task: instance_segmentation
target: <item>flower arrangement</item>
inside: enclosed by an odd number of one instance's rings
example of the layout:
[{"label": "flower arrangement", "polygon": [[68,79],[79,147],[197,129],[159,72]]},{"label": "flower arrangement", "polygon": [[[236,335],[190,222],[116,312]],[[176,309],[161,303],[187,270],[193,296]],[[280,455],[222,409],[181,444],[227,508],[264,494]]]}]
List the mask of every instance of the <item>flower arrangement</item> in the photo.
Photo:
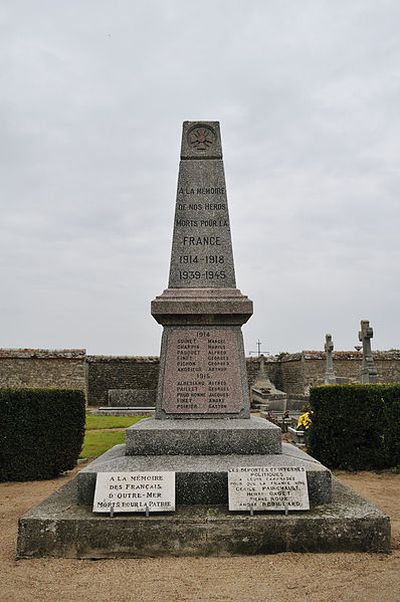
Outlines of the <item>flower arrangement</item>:
[{"label": "flower arrangement", "polygon": [[299,416],[297,427],[299,429],[301,429],[308,430],[312,424],[311,411],[307,411]]}]

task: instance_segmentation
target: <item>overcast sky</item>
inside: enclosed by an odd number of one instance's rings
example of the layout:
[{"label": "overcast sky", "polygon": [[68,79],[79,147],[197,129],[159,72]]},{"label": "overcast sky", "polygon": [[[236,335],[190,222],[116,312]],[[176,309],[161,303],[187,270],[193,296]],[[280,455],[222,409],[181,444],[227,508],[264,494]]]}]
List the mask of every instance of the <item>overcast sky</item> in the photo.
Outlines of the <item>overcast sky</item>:
[{"label": "overcast sky", "polygon": [[396,0],[201,0],[118,0],[114,2],[97,0],[3,0],[0,6],[0,191],[1,229],[0,252],[0,347],[85,348],[91,354],[159,355],[161,328],[150,315],[150,301],[167,287],[182,121],[187,120],[219,120],[221,127],[237,282],[239,288],[254,301],[254,315],[243,329],[246,353],[255,350],[257,338],[270,353],[322,348],[326,331],[332,333],[336,350],[354,348],[361,319],[369,319],[374,329],[373,349],[400,348],[400,236],[399,165],[400,147],[400,3]]}]

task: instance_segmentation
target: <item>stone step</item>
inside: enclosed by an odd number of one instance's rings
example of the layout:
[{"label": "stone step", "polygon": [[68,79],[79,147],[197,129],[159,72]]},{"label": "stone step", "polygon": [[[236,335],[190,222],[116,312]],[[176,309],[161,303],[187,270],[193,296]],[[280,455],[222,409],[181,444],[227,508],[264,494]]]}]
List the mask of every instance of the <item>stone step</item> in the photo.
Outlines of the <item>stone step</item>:
[{"label": "stone step", "polygon": [[306,468],[310,503],[311,507],[331,501],[331,472],[310,456],[290,444],[282,443],[283,450],[281,454],[259,455],[252,454],[238,455],[231,454],[216,456],[212,455],[200,456],[169,455],[149,456],[125,456],[125,445],[117,445],[84,468],[78,475],[79,504],[92,505],[97,472],[129,472],[174,471],[176,475],[176,503],[184,505],[211,505],[228,503],[228,488],[227,473],[229,469],[241,467],[291,466],[296,467],[300,466]]},{"label": "stone step", "polygon": [[96,413],[97,415],[120,416],[145,416],[147,417],[154,416],[155,412],[155,407],[150,407],[146,406],[140,407],[123,407],[119,406],[117,407],[103,406],[98,409]]},{"label": "stone step", "polygon": [[195,455],[260,454],[277,454],[281,452],[281,429],[267,420],[256,417],[242,419],[191,419],[161,420],[145,419],[133,425],[126,430],[126,455]]},{"label": "stone step", "polygon": [[388,553],[390,549],[390,518],[380,510],[334,478],[331,503],[303,512],[290,512],[287,517],[281,512],[269,512],[255,513],[253,517],[245,513],[232,513],[222,506],[206,507],[178,507],[176,512],[146,516],[133,514],[113,516],[93,514],[90,507],[77,505],[76,478],[20,518],[16,558],[53,557],[76,558],[122,558],[176,556],[219,556],[248,555],[284,552],[379,552]]}]

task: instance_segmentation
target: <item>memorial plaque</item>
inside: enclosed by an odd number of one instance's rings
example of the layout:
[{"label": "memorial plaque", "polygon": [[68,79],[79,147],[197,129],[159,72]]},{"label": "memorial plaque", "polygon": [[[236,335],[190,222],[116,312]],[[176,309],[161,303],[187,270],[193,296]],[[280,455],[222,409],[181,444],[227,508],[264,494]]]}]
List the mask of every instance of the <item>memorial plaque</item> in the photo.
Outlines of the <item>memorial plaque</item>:
[{"label": "memorial plaque", "polygon": [[175,472],[99,472],[97,476],[93,507],[93,512],[103,513],[118,512],[162,512],[175,510]]},{"label": "memorial plaque", "polygon": [[302,510],[310,510],[307,481],[305,468],[301,466],[272,466],[268,467],[238,467],[228,471],[229,511],[251,511]]},{"label": "memorial plaque", "polygon": [[238,359],[241,337],[240,328],[184,327],[171,329],[168,334],[162,408],[168,413],[238,413],[243,406],[243,393],[241,383],[240,367]]}]

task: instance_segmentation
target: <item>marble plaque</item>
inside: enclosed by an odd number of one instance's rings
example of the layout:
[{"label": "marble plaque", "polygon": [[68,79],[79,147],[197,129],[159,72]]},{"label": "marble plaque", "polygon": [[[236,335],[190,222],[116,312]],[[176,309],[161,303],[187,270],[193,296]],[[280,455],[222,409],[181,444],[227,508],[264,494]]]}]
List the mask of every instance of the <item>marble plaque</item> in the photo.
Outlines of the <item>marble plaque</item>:
[{"label": "marble plaque", "polygon": [[168,335],[163,392],[162,403],[162,409],[167,413],[182,414],[217,413],[215,414],[238,413],[243,407],[243,395],[239,361],[238,336],[238,329],[230,328],[200,327],[194,328],[172,328]]},{"label": "marble plaque", "polygon": [[291,466],[271,466],[269,467],[239,467],[228,471],[229,511],[258,511],[289,510],[310,510],[306,472],[305,467]]},{"label": "marble plaque", "polygon": [[175,511],[175,472],[99,472],[97,476],[93,507],[93,512],[104,513],[110,513],[112,507],[114,512],[146,512],[146,508],[150,512]]}]

